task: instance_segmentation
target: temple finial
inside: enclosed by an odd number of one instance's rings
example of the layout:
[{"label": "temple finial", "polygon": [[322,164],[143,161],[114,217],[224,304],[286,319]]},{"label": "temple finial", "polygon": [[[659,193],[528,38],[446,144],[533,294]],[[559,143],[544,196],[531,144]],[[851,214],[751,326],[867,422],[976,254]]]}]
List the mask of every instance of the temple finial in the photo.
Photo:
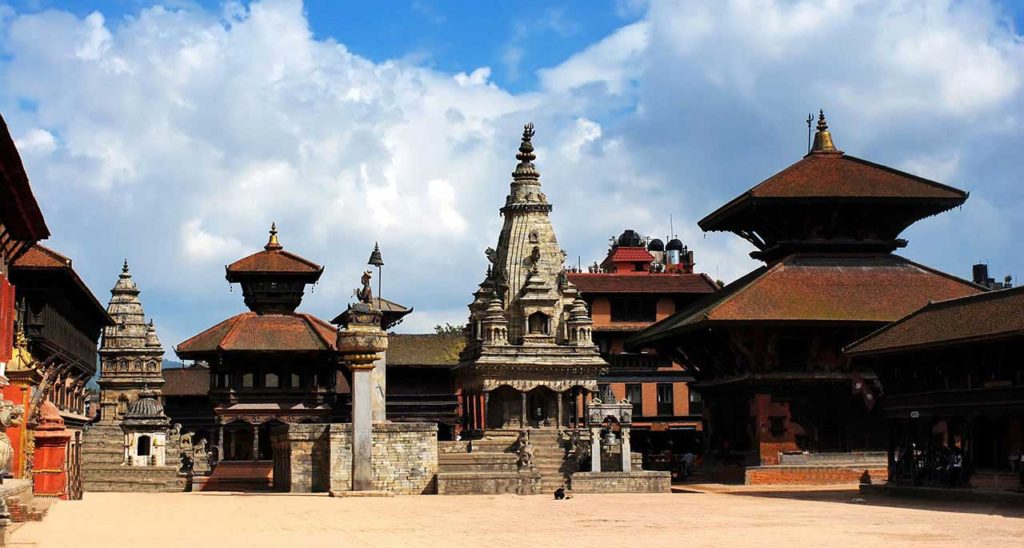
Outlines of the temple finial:
[{"label": "temple finial", "polygon": [[266,250],[278,250],[283,248],[279,242],[277,234],[276,223],[272,222],[271,228],[269,232],[270,236],[268,242],[265,247]]},{"label": "temple finial", "polygon": [[825,116],[822,109],[820,109],[817,125],[817,131],[815,134],[813,144],[810,151],[812,153],[832,153],[841,152],[835,146],[828,128]]},{"label": "temple finial", "polygon": [[524,125],[521,144],[516,157],[519,161],[513,174],[514,179],[518,180],[527,179],[537,179],[539,175],[532,162],[536,159],[532,142],[532,138],[535,134],[533,122],[530,122]]},{"label": "temple finial", "polygon": [[129,267],[127,259],[125,258],[123,263],[122,272],[127,274],[129,271]]}]

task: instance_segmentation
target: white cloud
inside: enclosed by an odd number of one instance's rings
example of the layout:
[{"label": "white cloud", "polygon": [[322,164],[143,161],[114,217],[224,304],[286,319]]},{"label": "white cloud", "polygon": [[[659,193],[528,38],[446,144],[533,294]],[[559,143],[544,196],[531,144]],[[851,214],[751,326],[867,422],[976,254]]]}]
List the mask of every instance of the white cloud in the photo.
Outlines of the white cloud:
[{"label": "white cloud", "polygon": [[[342,43],[314,38],[298,0],[226,3],[219,13],[151,7],[121,21],[52,11],[29,15],[3,14],[5,105],[24,99],[37,107],[6,113],[54,235],[53,246],[90,250],[75,263],[100,296],[115,280],[121,257],[130,256],[148,308],[169,334],[189,335],[242,308],[240,294],[226,291],[220,266],[262,247],[270,221],[276,221],[284,247],[327,266],[325,274],[302,308],[329,318],[347,303],[375,239],[385,255],[384,295],[417,308],[402,330],[429,330],[434,323],[462,322],[470,295],[486,269],[483,249],[496,243],[521,123],[535,121],[539,166],[561,246],[584,264],[602,258],[608,237],[629,227],[657,237],[667,234],[670,213],[681,238],[695,250],[699,268],[728,281],[753,267],[748,243],[728,234],[703,235],[694,224],[701,216],[802,155],[805,136],[802,118],[810,108],[827,107],[837,142],[850,153],[936,178],[965,181],[987,215],[1008,215],[1010,225],[970,223],[1000,230],[1024,229],[1014,212],[1023,198],[1011,175],[1020,145],[1024,46],[992,7],[980,2],[786,1],[651,2],[646,15],[538,74],[538,89],[515,94],[493,83],[488,66],[455,75],[414,65],[409,59],[376,63],[354,54]],[[910,250],[947,267],[974,260],[949,253],[941,241],[958,230],[940,217],[916,232]],[[1017,262],[1006,269],[1024,270],[1007,239],[981,238],[973,252]]]}]

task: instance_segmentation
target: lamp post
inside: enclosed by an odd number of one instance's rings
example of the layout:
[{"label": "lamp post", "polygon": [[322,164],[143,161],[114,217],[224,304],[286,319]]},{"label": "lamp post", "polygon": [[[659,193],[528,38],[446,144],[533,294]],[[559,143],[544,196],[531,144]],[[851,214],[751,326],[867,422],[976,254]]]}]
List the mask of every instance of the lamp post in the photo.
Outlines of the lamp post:
[{"label": "lamp post", "polygon": [[378,243],[375,241],[375,247],[371,254],[367,264],[377,267],[378,273],[378,291],[377,295],[378,301],[382,298],[381,291],[382,276],[381,275],[381,268],[384,264]]}]

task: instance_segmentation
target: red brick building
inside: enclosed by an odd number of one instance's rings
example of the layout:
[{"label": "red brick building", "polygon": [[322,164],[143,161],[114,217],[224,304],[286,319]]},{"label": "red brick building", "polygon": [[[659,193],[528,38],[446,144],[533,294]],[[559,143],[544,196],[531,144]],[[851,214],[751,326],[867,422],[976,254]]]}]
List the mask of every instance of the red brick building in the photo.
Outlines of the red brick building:
[{"label": "red brick building", "polygon": [[834,146],[822,114],[812,150],[804,158],[725,204],[698,223],[705,231],[730,231],[757,247],[751,255],[765,265],[643,331],[628,342],[635,347],[653,346],[688,365],[706,402],[707,437],[714,461],[724,466],[742,463],[748,483],[790,481],[779,473],[799,482],[850,480],[857,477],[813,477],[826,468],[860,473],[866,465],[884,464],[885,423],[875,404],[877,380],[872,371],[856,371],[842,353],[842,347],[934,300],[977,294],[983,288],[892,254],[907,243],[898,235],[913,222],[963,204],[967,192],[845,154]]},{"label": "red brick building", "polygon": [[609,385],[618,399],[628,398],[634,406],[631,447],[644,455],[647,467],[651,469],[669,469],[674,454],[677,460],[686,450],[699,451],[702,432],[702,404],[699,393],[690,390],[688,384],[694,377],[677,361],[648,349],[627,353],[624,342],[632,335],[717,290],[719,286],[706,274],[694,273],[693,252],[685,248],[679,240],[673,238],[666,247],[658,238],[645,243],[635,231],[627,230],[615,240],[605,260],[590,272],[569,272],[568,276],[588,305],[593,323],[593,338],[609,365],[608,373],[599,377],[599,384]]}]

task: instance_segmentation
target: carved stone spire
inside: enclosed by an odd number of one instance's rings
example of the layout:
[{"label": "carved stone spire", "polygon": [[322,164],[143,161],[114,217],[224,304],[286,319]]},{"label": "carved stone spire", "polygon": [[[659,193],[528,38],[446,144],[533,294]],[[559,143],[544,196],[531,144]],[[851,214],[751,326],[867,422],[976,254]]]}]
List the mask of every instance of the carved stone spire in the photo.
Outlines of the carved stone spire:
[{"label": "carved stone spire", "polygon": [[532,162],[536,159],[532,142],[532,138],[535,134],[534,129],[534,124],[531,122],[524,125],[522,140],[516,157],[519,161],[513,173],[513,177],[515,181],[536,181],[539,177],[539,173]]},{"label": "carved stone spire", "polygon": [[811,153],[842,153],[835,146],[832,140],[831,134],[828,130],[828,126],[822,108],[819,112],[819,118],[817,124],[817,131],[815,134],[813,144],[811,149]]}]

